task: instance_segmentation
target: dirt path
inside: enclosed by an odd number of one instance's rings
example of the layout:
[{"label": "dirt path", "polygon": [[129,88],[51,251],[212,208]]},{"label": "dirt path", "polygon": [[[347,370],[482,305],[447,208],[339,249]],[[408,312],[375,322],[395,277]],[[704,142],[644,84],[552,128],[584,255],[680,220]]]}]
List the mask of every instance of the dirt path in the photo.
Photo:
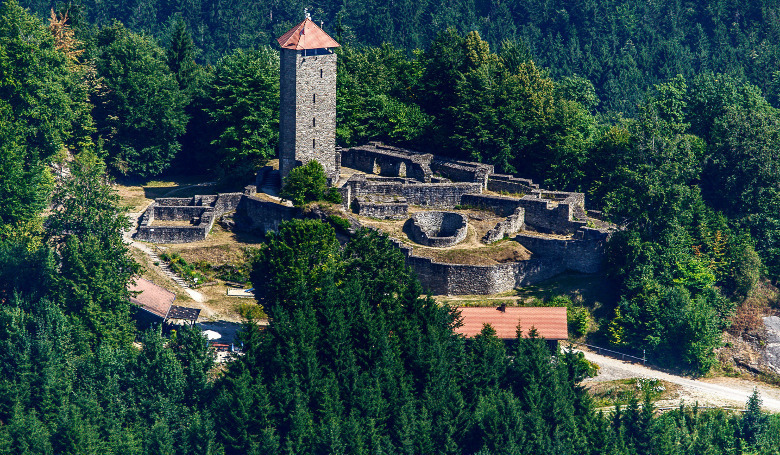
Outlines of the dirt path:
[{"label": "dirt path", "polygon": [[[133,235],[137,232],[138,226],[138,218],[145,212],[149,205],[139,212],[128,213],[128,217],[131,223],[131,228],[123,233],[123,237],[126,243],[146,254],[152,260],[152,264],[157,263],[162,264],[156,253],[146,244],[133,240]],[[168,275],[196,302],[203,303],[205,299],[201,293],[190,288],[178,277],[158,265],[161,273]],[[196,184],[180,188],[166,193],[166,195],[182,189],[200,186],[205,184]]]},{"label": "dirt path", "polygon": [[704,406],[730,406],[743,408],[756,387],[760,393],[763,403],[763,409],[772,412],[780,412],[780,388],[743,379],[733,378],[714,378],[692,379],[674,375],[636,364],[615,359],[586,351],[582,351],[588,360],[600,366],[600,375],[585,381],[599,382],[638,377],[657,378],[681,386],[682,390],[678,401],[683,400],[690,405],[696,402]]}]

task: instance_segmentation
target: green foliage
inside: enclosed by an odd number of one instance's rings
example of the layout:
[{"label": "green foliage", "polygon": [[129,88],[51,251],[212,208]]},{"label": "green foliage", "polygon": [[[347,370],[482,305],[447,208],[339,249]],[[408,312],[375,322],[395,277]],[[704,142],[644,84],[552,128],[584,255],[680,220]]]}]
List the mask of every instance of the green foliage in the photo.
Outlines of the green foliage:
[{"label": "green foliage", "polygon": [[336,202],[338,195],[338,202],[340,202],[340,196],[337,192],[333,195],[334,191],[328,191],[327,184],[327,177],[321,164],[314,159],[304,165],[293,168],[285,179],[279,194],[283,198],[292,201],[295,206],[299,207],[308,202],[328,199],[332,202]]},{"label": "green foliage", "polygon": [[126,286],[139,267],[130,256],[122,234],[129,224],[125,209],[120,207],[118,194],[109,184],[104,163],[91,152],[85,151],[78,155],[70,164],[70,176],[64,179],[53,195],[54,213],[49,219],[49,235],[59,254],[59,271],[52,276],[60,303],[86,327],[91,341],[112,344],[124,344],[132,341],[134,329],[130,321],[129,295]]},{"label": "green foliage", "polygon": [[184,110],[185,99],[173,74],[166,61],[165,52],[151,38],[131,32],[120,23],[115,23],[97,32],[90,50],[90,56],[96,60],[97,73],[105,88],[97,96],[93,113],[100,138],[106,148],[108,161],[112,169],[122,175],[145,177],[156,175],[169,166],[174,156],[180,149],[178,138],[184,133],[187,119]]},{"label": "green foliage", "polygon": [[742,418],[740,432],[740,437],[746,441],[749,445],[755,445],[762,437],[767,427],[768,420],[766,415],[761,410],[762,401],[759,392],[755,388],[753,393],[749,398],[746,404],[746,411]]},{"label": "green foliage", "polygon": [[191,97],[200,87],[202,76],[203,78],[202,69],[195,63],[195,57],[197,52],[191,35],[182,17],[178,16],[175,21],[171,32],[170,41],[166,51],[166,58],[168,66],[175,77],[180,89],[182,93]]},{"label": "green foliage", "polygon": [[164,253],[160,255],[160,259],[167,262],[168,265],[171,270],[180,277],[192,285],[202,284],[208,280],[207,276],[203,273],[203,268],[211,268],[209,267],[202,267],[197,264],[190,264],[177,253],[168,254]]},{"label": "green foliage", "polygon": [[279,54],[266,47],[247,51],[238,49],[222,57],[217,63],[202,104],[202,109],[207,117],[207,124],[193,124],[194,128],[203,128],[209,130],[213,156],[211,163],[207,163],[218,176],[224,179],[246,178],[254,173],[261,164],[274,156],[278,140],[279,79]]},{"label": "green foliage", "polygon": [[366,48],[344,47],[338,52],[337,109],[337,142],[346,146],[360,145],[370,140],[380,140],[397,144],[415,144],[420,142],[431,126],[431,117],[425,114],[415,101],[409,89],[416,85],[419,71],[416,62],[408,60],[401,50],[386,44],[376,48]]},{"label": "green foliage", "polygon": [[[421,294],[420,286],[404,263],[403,255],[385,236],[369,230],[359,231],[340,253],[332,247],[311,245],[331,229],[317,221],[294,221],[281,225],[256,265],[272,286],[279,280],[273,273],[290,278],[293,267],[270,268],[268,264],[300,264],[299,279],[285,280],[294,291],[273,292],[264,303],[271,311],[271,326],[260,332],[251,320],[244,335],[245,354],[232,363],[220,383],[219,417],[247,423],[223,428],[227,453],[248,452],[259,446],[267,453],[339,448],[352,454],[404,449],[425,454],[439,446],[444,453],[473,453],[485,447],[515,447],[528,440],[532,420],[539,439],[539,454],[559,443],[576,450],[585,448],[585,433],[580,434],[576,422],[596,417],[574,401],[587,400],[583,390],[573,385],[583,377],[567,356],[554,363],[544,341],[538,339],[520,340],[518,350],[510,358],[503,342],[488,328],[469,345],[453,332],[458,315]],[[554,428],[565,424],[576,436],[556,437]],[[315,257],[314,264],[330,264],[327,268],[301,261]],[[329,260],[321,259],[330,251]],[[517,433],[505,434],[505,428]]]},{"label": "green foliage", "polygon": [[341,217],[337,215],[328,215],[327,220],[336,230],[344,233],[348,232],[351,227],[351,223],[345,218]]},{"label": "green foliage", "polygon": [[[48,165],[52,157],[65,148],[78,150],[90,141],[88,135],[92,127],[86,97],[80,99],[78,88],[82,74],[70,66],[65,54],[55,48],[54,39],[41,21],[27,13],[15,0],[9,0],[0,5],[0,101],[0,143],[5,147],[20,147],[30,155],[26,170],[32,170],[40,162]],[[10,138],[7,133],[13,133],[11,144],[5,145]]]},{"label": "green foliage", "polygon": [[259,250],[253,260],[253,270],[250,276],[251,282],[255,284],[256,295],[266,300],[264,305],[268,311],[273,311],[272,304],[295,304],[298,293],[320,288],[322,280],[333,272],[333,268],[337,266],[335,259],[337,244],[333,228],[316,220],[293,220],[280,225],[278,233],[268,233],[266,247]]}]

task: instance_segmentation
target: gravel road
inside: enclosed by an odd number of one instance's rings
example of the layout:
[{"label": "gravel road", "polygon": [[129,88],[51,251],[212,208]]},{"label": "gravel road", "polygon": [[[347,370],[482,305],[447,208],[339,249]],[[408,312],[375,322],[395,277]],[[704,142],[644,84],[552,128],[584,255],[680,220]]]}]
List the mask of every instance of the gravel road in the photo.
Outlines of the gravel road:
[{"label": "gravel road", "polygon": [[600,369],[599,375],[586,381],[600,382],[621,379],[640,377],[660,379],[681,386],[680,398],[690,405],[698,401],[700,405],[715,406],[731,406],[743,408],[755,387],[760,392],[763,403],[763,410],[771,412],[780,412],[780,388],[747,380],[734,378],[716,378],[692,379],[674,375],[646,367],[642,365],[623,361],[582,350],[587,360],[599,365]]}]

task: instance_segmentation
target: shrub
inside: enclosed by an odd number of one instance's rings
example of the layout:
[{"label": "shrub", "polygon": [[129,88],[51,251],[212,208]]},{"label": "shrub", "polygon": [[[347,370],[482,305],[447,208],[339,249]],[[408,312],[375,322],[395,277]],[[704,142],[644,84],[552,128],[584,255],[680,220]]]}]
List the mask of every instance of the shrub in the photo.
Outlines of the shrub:
[{"label": "shrub", "polygon": [[[290,171],[289,175],[285,178],[283,187],[279,193],[282,198],[292,201],[296,207],[301,206],[307,202],[321,200],[325,199],[326,193],[330,196],[334,192],[327,190],[327,178],[321,164],[313,160],[304,165],[296,167]],[[336,192],[337,195],[340,203],[340,195]]]},{"label": "shrub", "polygon": [[327,218],[328,222],[338,231],[347,232],[351,226],[350,222],[345,218],[335,215],[329,215]]}]

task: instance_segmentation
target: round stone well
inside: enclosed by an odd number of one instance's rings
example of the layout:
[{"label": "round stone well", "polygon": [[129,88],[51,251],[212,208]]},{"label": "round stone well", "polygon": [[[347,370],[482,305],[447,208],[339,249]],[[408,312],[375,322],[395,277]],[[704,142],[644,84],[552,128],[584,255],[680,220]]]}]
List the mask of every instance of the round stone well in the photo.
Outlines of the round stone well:
[{"label": "round stone well", "polygon": [[447,247],[452,246],[464,240],[467,234],[468,225],[466,216],[454,212],[436,211],[427,211],[414,214],[410,219],[410,238],[414,241],[422,245],[433,247]]}]

